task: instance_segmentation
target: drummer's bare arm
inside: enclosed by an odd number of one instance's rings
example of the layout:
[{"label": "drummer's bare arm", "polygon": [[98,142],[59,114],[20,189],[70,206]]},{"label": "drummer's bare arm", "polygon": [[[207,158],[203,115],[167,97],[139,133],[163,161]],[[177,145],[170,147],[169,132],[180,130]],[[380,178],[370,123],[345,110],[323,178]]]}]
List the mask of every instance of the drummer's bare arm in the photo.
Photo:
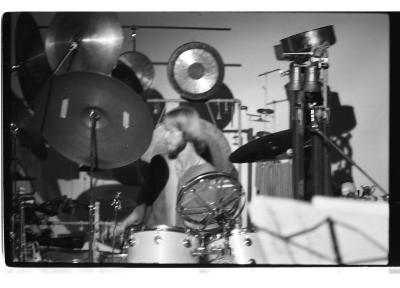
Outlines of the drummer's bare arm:
[{"label": "drummer's bare arm", "polygon": [[108,229],[104,230],[101,234],[101,239],[103,240],[108,239],[114,235],[114,228],[115,230],[115,235],[117,236],[123,233],[128,226],[142,223],[144,219],[146,210],[146,204],[144,203],[135,207],[133,211],[122,221],[117,224],[117,226],[113,226]]},{"label": "drummer's bare arm", "polygon": [[146,208],[146,204],[144,203],[142,204],[141,204],[136,207],[135,208],[130,215],[127,216],[124,220],[119,223],[119,226],[123,229],[130,225],[133,225],[142,223],[144,219]]}]

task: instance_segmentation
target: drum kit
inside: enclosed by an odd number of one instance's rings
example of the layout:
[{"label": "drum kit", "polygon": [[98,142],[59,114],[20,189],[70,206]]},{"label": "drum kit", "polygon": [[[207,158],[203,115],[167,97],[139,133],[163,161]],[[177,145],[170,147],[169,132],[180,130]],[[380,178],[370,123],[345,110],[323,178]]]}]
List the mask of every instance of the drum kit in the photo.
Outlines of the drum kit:
[{"label": "drum kit", "polygon": [[[292,130],[265,134],[241,147],[233,153],[222,148],[210,153],[229,159],[232,163],[227,164],[221,160],[216,162],[220,172],[204,173],[193,178],[180,187],[177,200],[177,212],[183,219],[182,227],[171,227],[163,225],[154,227],[130,226],[117,240],[114,234],[112,247],[97,242],[99,230],[102,225],[115,230],[117,223],[105,223],[100,221],[96,200],[93,173],[100,169],[117,169],[132,164],[143,155],[150,144],[155,123],[146,100],[163,98],[150,88],[154,78],[154,70],[151,61],[142,53],[135,51],[121,53],[124,38],[122,28],[115,13],[56,13],[48,29],[44,46],[34,18],[28,13],[21,13],[16,26],[16,56],[18,64],[12,68],[17,71],[27,105],[32,111],[34,116],[16,120],[11,129],[14,141],[23,132],[28,131],[30,135],[41,135],[34,138],[35,146],[45,147],[49,145],[69,160],[89,167],[90,187],[85,196],[86,211],[89,222],[75,224],[87,226],[87,249],[83,249],[80,236],[39,241],[50,247],[41,250],[26,239],[25,226],[25,212],[28,207],[47,215],[56,213],[46,205],[35,205],[31,197],[14,188],[11,240],[14,250],[14,262],[70,263],[161,263],[216,264],[220,263],[237,264],[266,264],[262,246],[254,230],[242,228],[239,219],[246,201],[242,187],[238,180],[229,174],[234,163],[249,163],[276,158],[293,148]],[[214,48],[204,43],[190,42],[179,47],[173,53],[168,64],[168,78],[173,88],[185,99],[197,103],[211,99],[221,92],[229,103],[232,97],[222,82],[224,74],[222,58]],[[285,60],[299,60],[293,55],[315,53],[302,47],[296,39],[281,42]],[[126,201],[118,195],[114,198],[103,196],[110,201],[116,215]],[[321,47],[327,43],[315,43],[320,34],[309,33],[313,47]],[[271,109],[262,108],[257,111],[260,115],[266,116],[275,112]],[[209,134],[210,148],[222,143]],[[217,116],[218,124],[223,128],[230,121]],[[207,122],[205,131],[212,134],[212,124]],[[224,109],[232,114],[234,105],[227,105]],[[154,114],[160,115],[166,108],[161,106]]]}]

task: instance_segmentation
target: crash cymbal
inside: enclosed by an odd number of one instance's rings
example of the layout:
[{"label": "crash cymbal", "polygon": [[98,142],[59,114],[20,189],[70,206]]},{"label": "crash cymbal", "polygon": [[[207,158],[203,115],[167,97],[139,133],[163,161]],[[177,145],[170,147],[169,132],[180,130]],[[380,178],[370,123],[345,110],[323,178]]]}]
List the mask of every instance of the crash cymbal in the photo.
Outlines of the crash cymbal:
[{"label": "crash cymbal", "polygon": [[[206,102],[193,101],[191,102],[182,102],[178,105],[183,106],[188,106],[193,108],[197,110],[201,118],[209,122],[214,124],[213,119],[214,118],[217,127],[222,130],[231,122],[234,114],[235,103],[231,102],[208,102],[208,108]],[[222,83],[221,87],[213,94],[210,96],[209,100],[230,100],[234,99],[233,95],[230,89],[223,83]]]},{"label": "crash cymbal", "polygon": [[27,12],[24,12],[19,15],[16,26],[15,37],[15,52],[18,68],[17,70],[21,88],[25,99],[29,104],[50,76],[52,72],[46,56],[43,41],[39,29],[35,20],[31,14]]},{"label": "crash cymbal", "polygon": [[[153,126],[151,116],[144,102],[133,90],[119,80],[105,75],[89,72],[72,72],[56,76],[46,83],[35,103],[36,115],[36,121],[43,124],[43,135],[51,146],[65,157],[79,164],[90,166],[90,112],[95,111],[99,117],[96,131],[98,168],[103,169],[117,168],[131,163],[137,159],[144,153],[151,141]],[[50,95],[49,100],[46,107],[46,95]]]},{"label": "crash cymbal", "polygon": [[72,43],[75,42],[79,45],[72,53],[56,74],[60,74],[73,71],[89,71],[110,74],[116,64],[122,48],[124,38],[122,28],[115,13],[107,12],[62,12],[55,15],[48,30],[45,42],[45,50],[51,67],[55,69],[59,63],[67,53]]},{"label": "crash cymbal", "polygon": [[121,81],[130,87],[137,93],[141,96],[143,92],[143,88],[141,83],[139,79],[131,68],[122,63],[119,60],[116,66],[112,71],[111,76]]},{"label": "crash cymbal", "polygon": [[153,82],[154,78],[154,68],[152,63],[150,59],[145,55],[137,51],[131,51],[123,53],[118,60],[118,64],[123,64],[130,68],[133,71],[140,82],[143,90],[146,90],[150,88]]},{"label": "crash cymbal", "polygon": [[275,159],[275,157],[285,152],[292,147],[291,134],[291,130],[284,130],[279,132],[270,134],[257,139],[251,141],[240,147],[230,155],[229,160],[233,163],[250,163],[263,160],[270,160]]},{"label": "crash cymbal", "polygon": [[224,65],[221,57],[219,54],[214,48],[207,44],[199,42],[189,42],[177,48],[172,54],[168,63],[167,71],[169,81],[174,89],[184,98],[191,100],[203,100],[207,99],[218,90],[222,83],[224,75]]},{"label": "crash cymbal", "polygon": [[257,109],[257,113],[259,113],[265,115],[269,115],[274,113],[274,110],[273,109],[263,108],[259,108],[261,109]]}]

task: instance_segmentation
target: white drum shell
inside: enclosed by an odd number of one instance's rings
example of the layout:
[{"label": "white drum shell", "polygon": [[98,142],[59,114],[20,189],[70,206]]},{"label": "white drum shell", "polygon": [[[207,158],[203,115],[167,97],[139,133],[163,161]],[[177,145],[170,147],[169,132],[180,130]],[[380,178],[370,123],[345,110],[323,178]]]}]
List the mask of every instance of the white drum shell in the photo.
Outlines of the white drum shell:
[{"label": "white drum shell", "polygon": [[129,235],[128,243],[129,245],[127,253],[127,263],[156,263],[163,264],[186,263],[199,263],[199,257],[192,256],[192,251],[198,247],[199,247],[199,239],[193,235],[184,232],[172,227],[163,227],[159,228],[147,229],[143,231],[134,232]]},{"label": "white drum shell", "polygon": [[[231,232],[231,236],[229,238],[229,244],[231,249],[232,255],[230,258],[230,262],[233,264],[267,264],[267,259],[259,238],[257,232],[248,232],[244,229],[235,229]],[[220,236],[218,239],[211,241],[207,246],[208,249],[223,248],[223,240]],[[210,255],[207,260],[211,263],[226,263],[220,259],[215,255]],[[224,258],[225,256],[220,257]]]}]

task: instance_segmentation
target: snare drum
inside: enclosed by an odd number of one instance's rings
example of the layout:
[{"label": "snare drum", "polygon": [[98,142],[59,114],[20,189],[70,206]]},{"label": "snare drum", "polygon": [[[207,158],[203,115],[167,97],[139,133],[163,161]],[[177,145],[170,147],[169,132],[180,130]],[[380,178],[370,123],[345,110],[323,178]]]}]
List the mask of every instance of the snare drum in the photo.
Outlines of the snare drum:
[{"label": "snare drum", "polygon": [[[231,233],[229,240],[229,245],[231,249],[231,256],[218,256],[214,254],[209,254],[207,258],[208,258],[208,262],[213,264],[220,263],[245,264],[267,264],[267,260],[259,238],[257,232],[250,232],[245,229],[234,229]],[[214,251],[224,248],[224,240],[219,234],[211,236],[208,240],[207,249],[209,251]]]},{"label": "snare drum", "polygon": [[200,258],[196,256],[192,256],[192,252],[198,247],[200,242],[197,236],[191,234],[185,231],[185,229],[177,227],[170,227],[165,225],[161,225],[147,229],[143,229],[139,231],[131,230],[128,236],[127,243],[128,247],[127,252],[127,263],[158,263],[162,264],[175,263],[198,263]]}]

